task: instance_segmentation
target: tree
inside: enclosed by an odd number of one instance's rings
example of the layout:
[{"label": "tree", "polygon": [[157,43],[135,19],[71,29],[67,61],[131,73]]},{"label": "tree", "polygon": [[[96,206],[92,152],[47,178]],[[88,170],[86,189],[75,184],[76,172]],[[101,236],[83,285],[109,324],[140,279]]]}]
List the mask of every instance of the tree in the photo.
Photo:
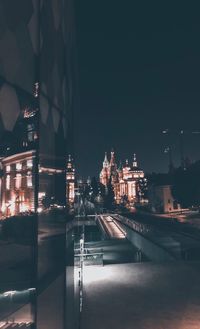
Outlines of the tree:
[{"label": "tree", "polygon": [[142,200],[147,199],[148,195],[148,184],[147,179],[145,176],[144,178],[140,178],[137,184],[137,191],[136,193],[137,199],[140,203],[141,201]]},{"label": "tree", "polygon": [[93,177],[91,181],[91,188],[92,196],[93,202],[97,196],[99,191],[98,187],[98,183],[96,177]]},{"label": "tree", "polygon": [[115,203],[114,192],[113,186],[111,182],[111,180],[110,178],[108,185],[107,184],[104,200],[104,207],[107,209],[112,209]]},{"label": "tree", "polygon": [[172,193],[174,197],[182,206],[183,207],[193,207],[191,206],[199,207],[200,205],[200,161],[197,161],[191,165],[186,169],[180,168],[176,169],[173,175]]}]

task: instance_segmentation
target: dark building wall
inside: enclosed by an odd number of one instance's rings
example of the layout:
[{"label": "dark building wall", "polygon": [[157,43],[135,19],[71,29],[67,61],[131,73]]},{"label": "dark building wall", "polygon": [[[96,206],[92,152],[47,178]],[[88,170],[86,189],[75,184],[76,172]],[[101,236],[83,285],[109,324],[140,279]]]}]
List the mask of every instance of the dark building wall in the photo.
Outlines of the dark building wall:
[{"label": "dark building wall", "polygon": [[[41,213],[38,218],[38,228],[39,232],[45,232],[45,240],[42,233],[38,235],[39,240],[38,247],[38,288],[39,290],[46,286],[45,290],[43,294],[44,298],[39,298],[37,308],[37,327],[43,329],[48,328],[60,328],[64,327],[65,319],[65,292],[66,280],[65,271],[66,267],[65,262],[66,222],[66,216],[65,212],[62,208],[58,210],[56,206],[61,207],[66,204],[66,174],[65,170],[66,164],[66,158],[71,138],[69,134],[70,128],[70,120],[73,104],[73,96],[72,92],[73,88],[73,54],[71,54],[73,47],[73,38],[72,13],[70,7],[70,1],[55,0],[51,1],[42,1],[40,9],[40,63],[39,67],[40,87],[40,95],[39,99],[40,109],[40,129],[39,166],[57,169],[62,171],[60,174],[46,175],[47,188],[44,191],[43,178],[43,174],[39,172],[39,193],[46,193],[46,197],[51,203],[54,209]],[[48,316],[44,318],[44,314],[47,314],[50,299],[52,312],[48,312]],[[49,190],[49,186],[54,187]]]},{"label": "dark building wall", "polygon": [[[36,79],[37,53],[35,40],[37,39],[38,32],[37,2],[29,0],[2,0],[0,3],[0,110],[0,154],[4,159],[9,156],[29,150],[34,150],[37,143],[33,143],[29,145],[22,144],[24,137],[21,132],[27,130],[24,126],[24,113],[25,109],[36,109],[36,100],[34,96],[34,92]],[[0,320],[11,320],[13,312],[17,321],[26,321],[35,322],[35,305],[36,271],[36,253],[37,247],[36,240],[37,218],[34,204],[34,213],[28,216],[24,215],[11,216],[5,220],[0,222],[0,243],[1,253],[0,266],[1,270],[0,277],[0,291],[1,295],[0,316]],[[17,316],[14,312],[20,309],[25,304],[27,305],[26,311]],[[12,191],[13,197],[11,201],[17,203],[15,195],[14,187]],[[8,199],[7,207],[13,206]],[[1,200],[2,194],[6,191],[1,191]],[[6,175],[3,170],[2,175]],[[15,172],[11,172],[12,177]],[[33,188],[35,192],[35,186]]]},{"label": "dark building wall", "polygon": [[[35,195],[34,213],[13,216],[5,220],[6,225],[1,225],[0,240],[4,256],[1,260],[0,291],[4,297],[8,299],[0,313],[1,320],[14,314],[17,320],[30,320],[38,328],[64,328],[66,319],[65,307],[66,303],[65,291],[66,285],[65,265],[66,223],[66,213],[64,207],[66,203],[66,190],[65,177],[66,155],[72,144],[72,115],[76,100],[73,93],[75,72],[73,10],[72,0],[1,0],[0,5],[0,138],[0,154],[4,159],[8,156],[33,149],[36,153],[36,165],[33,190]],[[31,142],[25,142],[28,129],[27,122],[33,119],[24,120],[24,114],[27,109],[29,113],[34,110],[35,128],[39,138]],[[14,290],[18,292],[25,291],[17,302],[15,296],[4,296],[5,292]],[[38,199],[41,193],[45,194],[44,208],[40,212]],[[29,301],[29,306],[23,314],[16,311]],[[40,171],[41,167],[60,171],[58,173]],[[26,233],[19,234],[20,229],[28,226]]]}]

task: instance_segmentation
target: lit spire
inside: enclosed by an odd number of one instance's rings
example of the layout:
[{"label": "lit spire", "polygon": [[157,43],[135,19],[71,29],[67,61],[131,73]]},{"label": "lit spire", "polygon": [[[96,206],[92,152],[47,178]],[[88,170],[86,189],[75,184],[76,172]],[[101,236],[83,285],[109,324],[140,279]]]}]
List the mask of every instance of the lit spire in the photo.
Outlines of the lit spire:
[{"label": "lit spire", "polygon": [[118,170],[121,171],[122,169],[122,163],[121,159],[119,165]]},{"label": "lit spire", "polygon": [[113,165],[115,164],[115,154],[113,148],[111,150],[111,157],[110,164]]},{"label": "lit spire", "polygon": [[68,155],[67,168],[70,169],[72,168],[72,159],[71,154]]},{"label": "lit spire", "polygon": [[137,167],[138,166],[137,163],[136,154],[134,152],[133,161],[133,167]]},{"label": "lit spire", "polygon": [[103,166],[104,168],[109,166],[109,162],[107,156],[107,152],[105,152],[105,158],[104,156]]}]

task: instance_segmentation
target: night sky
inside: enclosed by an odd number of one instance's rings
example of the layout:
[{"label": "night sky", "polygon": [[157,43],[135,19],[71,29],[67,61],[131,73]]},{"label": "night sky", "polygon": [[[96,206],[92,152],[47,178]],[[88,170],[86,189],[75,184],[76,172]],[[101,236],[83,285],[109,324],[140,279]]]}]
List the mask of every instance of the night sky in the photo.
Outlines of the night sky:
[{"label": "night sky", "polygon": [[[180,162],[179,131],[184,128],[184,153],[194,161],[200,159],[200,134],[192,134],[191,132],[200,129],[200,24],[198,4],[194,8],[194,3],[179,1],[166,2],[122,0],[75,0],[77,50],[78,59],[80,107],[75,116],[75,158],[78,174],[83,177],[98,175],[102,165],[105,150],[109,152],[113,146],[118,160],[131,159],[135,151],[141,167],[147,172],[155,172],[168,171],[168,155],[163,152],[166,145],[171,141],[174,161],[176,165]],[[161,131],[166,128],[170,128],[171,136],[162,135]]]}]

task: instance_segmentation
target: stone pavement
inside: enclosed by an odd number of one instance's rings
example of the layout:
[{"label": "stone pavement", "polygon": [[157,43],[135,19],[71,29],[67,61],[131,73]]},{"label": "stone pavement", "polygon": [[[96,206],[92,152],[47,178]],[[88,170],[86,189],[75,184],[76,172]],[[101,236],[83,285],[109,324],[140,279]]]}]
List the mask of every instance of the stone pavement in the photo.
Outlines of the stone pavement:
[{"label": "stone pavement", "polygon": [[193,262],[153,263],[146,263],[118,264],[92,267],[85,267],[84,272],[84,290],[83,309],[81,329],[185,329],[200,329],[200,262]]}]

